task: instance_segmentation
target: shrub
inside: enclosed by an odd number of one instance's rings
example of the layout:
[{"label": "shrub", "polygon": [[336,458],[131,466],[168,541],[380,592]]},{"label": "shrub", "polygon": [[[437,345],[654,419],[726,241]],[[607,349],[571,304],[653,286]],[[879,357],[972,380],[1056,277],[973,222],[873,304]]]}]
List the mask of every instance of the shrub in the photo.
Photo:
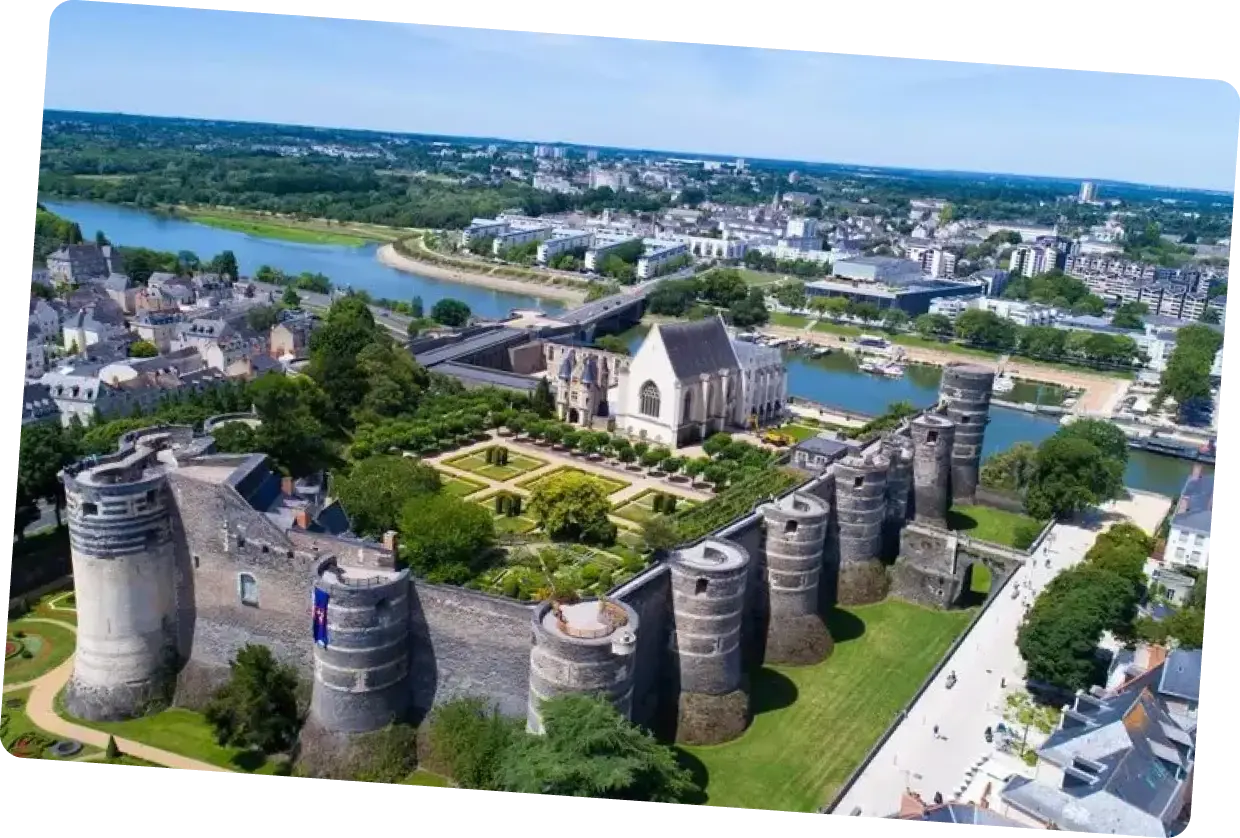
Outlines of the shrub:
[{"label": "shrub", "polygon": [[109,735],[106,745],[105,752],[105,757],[111,761],[120,757],[121,753],[113,736]]},{"label": "shrub", "polygon": [[583,586],[588,586],[596,583],[601,575],[602,569],[596,564],[592,563],[588,563],[580,570],[580,580]]},{"label": "shrub", "polygon": [[504,578],[501,584],[501,590],[504,596],[511,598],[519,598],[520,594],[520,577],[514,572],[509,572]]},{"label": "shrub", "polygon": [[1043,527],[1040,523],[1032,521],[1018,523],[1014,529],[1013,536],[1014,546],[1020,550],[1027,550],[1034,542],[1040,534]]},{"label": "shrub", "polygon": [[523,501],[521,497],[515,495],[511,497],[511,501],[509,507],[509,516],[516,517],[521,514]]},{"label": "shrub", "polygon": [[485,455],[485,461],[487,465],[492,465],[495,460],[496,449],[493,447],[486,449]]},{"label": "shrub", "polygon": [[668,494],[664,499],[662,512],[666,515],[672,515],[675,513],[677,502],[677,497]]},{"label": "shrub", "polygon": [[495,513],[501,515],[505,513],[507,504],[506,503],[507,498],[505,494],[501,493],[496,495],[494,502],[494,509]]},{"label": "shrub", "polygon": [[504,753],[519,734],[519,722],[501,716],[495,706],[480,698],[466,697],[447,702],[434,709],[428,721],[426,764],[428,768],[451,778],[461,787],[484,790],[498,790],[498,770]]},{"label": "shrub", "polygon": [[394,724],[380,730],[368,732],[358,736],[357,756],[350,772],[355,780],[366,782],[397,783],[409,776],[417,766],[417,740],[416,729],[407,724]]},{"label": "shrub", "polygon": [[661,513],[663,510],[664,494],[656,492],[653,496],[652,501],[652,511],[657,514]]}]

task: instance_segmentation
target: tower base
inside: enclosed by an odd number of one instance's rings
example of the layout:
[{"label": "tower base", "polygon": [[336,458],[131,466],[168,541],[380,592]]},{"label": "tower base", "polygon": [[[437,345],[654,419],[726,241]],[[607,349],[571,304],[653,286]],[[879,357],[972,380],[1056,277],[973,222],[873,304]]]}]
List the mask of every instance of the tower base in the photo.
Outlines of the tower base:
[{"label": "tower base", "polygon": [[826,659],[833,651],[833,640],[822,618],[816,614],[807,614],[802,616],[773,618],[768,630],[764,658],[765,664],[800,666],[816,664]]},{"label": "tower base", "polygon": [[155,679],[113,686],[102,686],[82,683],[75,677],[70,680],[63,694],[64,705],[69,714],[85,721],[108,722],[129,720],[156,712],[170,703],[174,684]]},{"label": "tower base", "polygon": [[886,598],[889,588],[887,569],[879,560],[845,565],[841,565],[838,576],[837,604],[843,606],[871,604],[879,602]]},{"label": "tower base", "polygon": [[697,745],[719,744],[739,737],[748,727],[750,720],[750,708],[747,684],[743,684],[741,688],[722,695],[711,695],[696,693],[681,693],[678,702],[678,714],[676,728],[676,740],[678,744]]},{"label": "tower base", "polygon": [[416,728],[409,725],[397,724],[366,733],[344,733],[327,730],[311,716],[303,727],[296,745],[295,771],[297,775],[325,779],[337,779],[395,783],[407,777],[418,765],[418,738]]}]

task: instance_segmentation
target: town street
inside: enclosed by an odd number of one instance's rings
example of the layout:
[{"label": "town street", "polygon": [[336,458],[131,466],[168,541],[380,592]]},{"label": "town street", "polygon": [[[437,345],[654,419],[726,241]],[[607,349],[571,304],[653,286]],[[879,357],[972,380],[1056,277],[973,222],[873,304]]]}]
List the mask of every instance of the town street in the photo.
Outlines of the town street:
[{"label": "town street", "polygon": [[[1013,576],[945,666],[832,813],[842,815],[887,816],[898,810],[902,793],[908,788],[929,802],[936,792],[951,801],[970,767],[995,749],[984,740],[984,731],[1002,721],[1005,694],[1023,683],[1024,667],[1016,646],[1016,634],[1027,607],[1052,578],[1063,570],[1081,561],[1099,533],[1118,522],[1129,518],[1152,535],[1171,506],[1170,498],[1136,492],[1131,499],[1111,503],[1089,521],[1056,525],[1036,554]],[[954,671],[958,680],[950,690],[945,686],[949,674]]]}]

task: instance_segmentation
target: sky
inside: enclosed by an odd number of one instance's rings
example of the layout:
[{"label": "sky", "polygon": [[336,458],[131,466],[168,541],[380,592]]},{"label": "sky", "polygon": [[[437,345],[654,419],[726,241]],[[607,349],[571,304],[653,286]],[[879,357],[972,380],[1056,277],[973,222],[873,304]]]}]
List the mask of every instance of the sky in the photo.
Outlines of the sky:
[{"label": "sky", "polygon": [[45,108],[485,137],[816,162],[1110,180],[1232,192],[1234,187],[1240,100],[1232,86],[1216,81],[657,42],[72,1],[57,8],[51,20]]}]

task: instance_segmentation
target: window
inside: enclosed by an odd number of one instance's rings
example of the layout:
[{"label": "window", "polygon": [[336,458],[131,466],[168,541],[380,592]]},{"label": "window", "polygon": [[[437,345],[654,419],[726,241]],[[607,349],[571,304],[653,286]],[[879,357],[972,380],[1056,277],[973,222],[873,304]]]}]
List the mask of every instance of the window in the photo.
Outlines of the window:
[{"label": "window", "polygon": [[787,534],[795,533],[797,531],[798,523],[796,520],[790,520],[785,523],[784,533]]},{"label": "window", "polygon": [[247,573],[243,573],[239,575],[239,593],[242,604],[253,606],[258,606],[258,587],[257,582],[253,576]]},{"label": "window", "polygon": [[1181,547],[1178,547],[1175,554],[1177,559],[1183,559],[1185,554],[1185,548]]},{"label": "window", "polygon": [[708,580],[704,578],[697,578],[695,585],[695,595],[701,595],[705,594],[708,588]]},{"label": "window", "polygon": [[1204,536],[1199,533],[1194,536],[1194,546],[1201,546],[1204,542]]},{"label": "window", "polygon": [[927,432],[926,440],[928,444],[933,444],[937,442],[938,435],[938,431],[932,430]]},{"label": "window", "polygon": [[660,411],[660,395],[658,387],[651,381],[647,381],[640,389],[640,412],[644,415],[658,418]]},{"label": "window", "polygon": [[90,502],[85,502],[81,504],[81,514],[84,516],[93,516],[98,514],[98,508],[97,504]]},{"label": "window", "polygon": [[692,413],[692,390],[687,390],[684,395],[683,406],[682,422],[690,421]]},{"label": "window", "polygon": [[864,483],[864,477],[862,476],[855,477],[853,482],[854,488],[861,488]]}]

